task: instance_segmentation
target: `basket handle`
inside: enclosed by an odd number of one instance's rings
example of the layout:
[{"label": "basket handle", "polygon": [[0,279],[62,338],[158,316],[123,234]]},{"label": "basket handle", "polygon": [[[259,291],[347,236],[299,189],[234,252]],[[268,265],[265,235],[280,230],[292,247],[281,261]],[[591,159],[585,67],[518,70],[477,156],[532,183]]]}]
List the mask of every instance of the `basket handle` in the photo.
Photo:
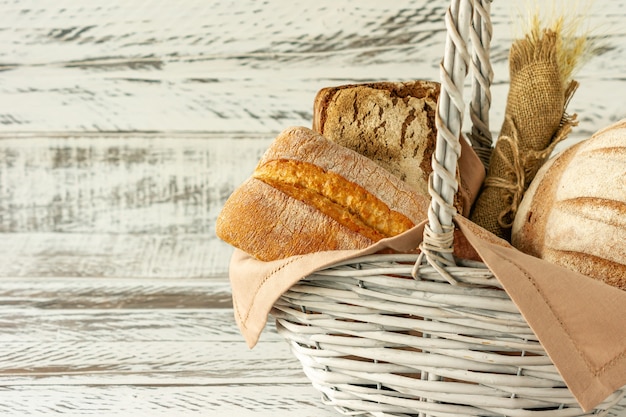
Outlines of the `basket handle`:
[{"label": "basket handle", "polygon": [[471,66],[473,78],[473,93],[469,112],[472,125],[472,130],[469,136],[473,148],[487,170],[493,147],[493,140],[489,123],[489,112],[491,104],[491,94],[490,89],[494,76],[490,60],[490,45],[493,32],[491,21],[491,4],[493,0],[473,0],[473,24],[469,34],[472,45],[472,57]]},{"label": "basket handle", "polygon": [[[459,186],[456,176],[457,162],[461,149],[460,144],[465,106],[463,94],[463,88],[470,64],[472,68],[473,80],[473,93],[470,109],[473,126],[471,137],[475,149],[483,161],[488,160],[492,142],[489,126],[490,88],[493,75],[489,60],[489,47],[492,31],[490,16],[490,0],[451,0],[445,19],[447,35],[444,56],[440,66],[441,89],[436,117],[437,135],[435,151],[433,158],[433,172],[430,177],[429,183],[431,202],[428,213],[428,223],[425,229],[422,255],[418,261],[424,256],[432,266],[455,265],[452,253],[454,227],[452,221],[457,212],[452,202]],[[472,57],[467,46],[471,38],[473,48]],[[452,284],[457,282],[450,276]]]}]

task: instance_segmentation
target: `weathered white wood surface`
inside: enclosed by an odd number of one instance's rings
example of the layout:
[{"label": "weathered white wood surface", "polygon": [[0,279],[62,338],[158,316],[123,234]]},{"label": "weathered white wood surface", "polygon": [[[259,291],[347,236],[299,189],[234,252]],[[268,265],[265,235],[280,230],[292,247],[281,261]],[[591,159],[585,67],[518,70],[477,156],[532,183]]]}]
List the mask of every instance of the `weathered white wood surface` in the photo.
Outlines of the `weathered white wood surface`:
[{"label": "weathered white wood surface", "polygon": [[[131,416],[154,415],[267,416],[329,417],[337,414],[323,404],[270,324],[256,349],[249,351],[235,327],[226,275],[231,249],[214,237],[214,222],[225,199],[249,174],[263,151],[279,131],[291,125],[311,125],[312,100],[319,87],[375,80],[436,79],[444,35],[443,15],[449,2],[420,0],[383,1],[187,0],[175,2],[104,0],[68,1],[0,0],[0,414],[5,415]],[[598,0],[588,14],[589,25],[606,38],[602,52],[577,75],[581,86],[569,108],[580,115],[579,138],[625,116],[626,10],[619,0]],[[492,49],[495,77],[492,124],[495,133],[501,123],[507,88],[507,49],[515,32],[515,10],[522,1],[495,0],[492,7],[495,34]]]}]

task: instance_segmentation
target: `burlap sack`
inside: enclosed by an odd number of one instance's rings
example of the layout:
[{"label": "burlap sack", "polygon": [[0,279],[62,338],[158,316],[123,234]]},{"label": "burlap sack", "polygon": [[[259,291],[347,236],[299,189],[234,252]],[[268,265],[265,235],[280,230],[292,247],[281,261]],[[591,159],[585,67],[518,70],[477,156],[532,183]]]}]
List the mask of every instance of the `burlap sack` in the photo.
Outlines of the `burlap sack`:
[{"label": "burlap sack", "polygon": [[471,220],[500,237],[510,240],[510,230],[517,208],[526,189],[539,168],[543,163],[555,144],[566,136],[576,121],[565,114],[565,108],[577,85],[575,81],[564,83],[557,56],[557,32],[546,30],[542,38],[538,40],[531,37],[516,41],[511,47],[509,59],[510,63],[510,88],[508,96],[505,117],[500,134],[490,160],[487,177],[471,214]]}]

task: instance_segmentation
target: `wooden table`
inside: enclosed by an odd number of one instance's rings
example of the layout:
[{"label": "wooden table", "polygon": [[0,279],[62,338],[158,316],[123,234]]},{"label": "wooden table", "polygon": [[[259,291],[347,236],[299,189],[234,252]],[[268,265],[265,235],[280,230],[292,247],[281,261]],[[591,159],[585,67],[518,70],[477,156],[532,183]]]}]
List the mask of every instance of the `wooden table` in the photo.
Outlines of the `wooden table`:
[{"label": "wooden table", "polygon": [[[255,349],[247,349],[233,321],[227,272],[231,248],[214,237],[214,222],[226,198],[249,174],[261,154],[280,130],[292,125],[310,126],[313,95],[322,86],[376,80],[437,79],[444,29],[442,20],[448,1],[405,0],[396,2],[328,0],[307,1],[189,0],[174,2],[0,0],[0,415],[134,416],[168,415],[333,417],[337,413],[324,405],[270,324]],[[578,139],[625,116],[626,31],[623,22],[626,12],[618,0],[598,0],[588,19],[606,37],[603,52],[579,72],[581,87],[569,109],[579,115]],[[494,133],[500,127],[507,89],[507,50],[514,32],[511,28],[512,3],[498,0],[493,5],[495,36],[492,50],[495,76],[492,122]]]}]

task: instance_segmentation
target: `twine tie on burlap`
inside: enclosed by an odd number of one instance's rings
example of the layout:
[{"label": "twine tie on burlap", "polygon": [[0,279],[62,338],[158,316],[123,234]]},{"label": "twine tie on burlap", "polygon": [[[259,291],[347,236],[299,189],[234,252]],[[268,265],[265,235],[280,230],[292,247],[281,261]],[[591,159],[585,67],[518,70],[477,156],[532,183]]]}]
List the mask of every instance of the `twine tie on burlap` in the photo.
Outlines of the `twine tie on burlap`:
[{"label": "twine tie on burlap", "polygon": [[[502,144],[493,150],[503,161],[505,165],[505,175],[501,177],[492,175],[487,177],[484,182],[485,186],[500,189],[502,197],[505,202],[505,207],[498,215],[497,220],[500,227],[506,229],[511,227],[519,206],[527,189],[538,170],[552,153],[558,144],[567,138],[573,126],[577,124],[575,117],[564,114],[561,124],[548,147],[540,151],[528,150],[521,152],[519,145],[519,135],[514,123],[507,115],[507,121],[512,128],[512,134],[500,136],[498,141]],[[512,160],[507,159],[503,151],[503,145],[508,146]]]},{"label": "twine tie on burlap", "polygon": [[503,125],[491,156],[486,179],[470,215],[471,220],[497,236],[509,240],[512,224],[519,205],[527,188],[541,166],[553,151],[556,144],[565,138],[576,124],[576,115],[569,116],[565,110],[578,85],[577,81],[571,80],[571,69],[584,52],[584,48],[564,49],[564,39],[557,24],[557,30],[541,29],[536,21],[530,35],[513,43],[509,54],[510,74],[510,86]]}]

